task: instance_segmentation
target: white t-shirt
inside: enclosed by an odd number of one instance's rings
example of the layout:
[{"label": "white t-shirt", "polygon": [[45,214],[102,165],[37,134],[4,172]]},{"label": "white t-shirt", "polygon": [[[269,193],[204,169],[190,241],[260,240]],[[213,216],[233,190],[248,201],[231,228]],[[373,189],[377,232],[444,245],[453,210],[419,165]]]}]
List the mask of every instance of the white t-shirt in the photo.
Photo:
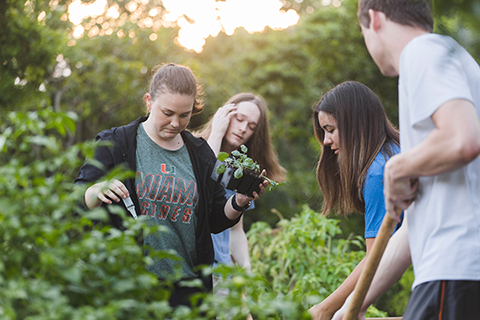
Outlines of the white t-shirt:
[{"label": "white t-shirt", "polygon": [[[434,176],[420,177],[419,190],[417,199],[407,211],[410,247],[415,276],[413,287],[425,282],[437,280],[480,280],[480,156],[473,161],[454,171]],[[400,58],[399,83],[399,110],[401,145],[401,152],[406,152],[418,145],[436,128],[430,116],[441,106],[452,99],[465,99],[471,101],[480,116],[480,67],[464,48],[450,37],[433,34],[424,34],[413,39],[403,50]]]}]

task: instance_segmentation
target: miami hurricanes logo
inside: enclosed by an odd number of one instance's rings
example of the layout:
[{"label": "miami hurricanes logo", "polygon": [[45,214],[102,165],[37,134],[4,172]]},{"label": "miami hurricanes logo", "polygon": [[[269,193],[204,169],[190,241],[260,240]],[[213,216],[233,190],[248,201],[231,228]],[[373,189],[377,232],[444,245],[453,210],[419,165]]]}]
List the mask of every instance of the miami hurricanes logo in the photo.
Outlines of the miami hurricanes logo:
[{"label": "miami hurricanes logo", "polygon": [[161,172],[165,174],[175,174],[175,168],[176,167],[172,166],[170,171],[167,171],[166,164],[161,164]]}]

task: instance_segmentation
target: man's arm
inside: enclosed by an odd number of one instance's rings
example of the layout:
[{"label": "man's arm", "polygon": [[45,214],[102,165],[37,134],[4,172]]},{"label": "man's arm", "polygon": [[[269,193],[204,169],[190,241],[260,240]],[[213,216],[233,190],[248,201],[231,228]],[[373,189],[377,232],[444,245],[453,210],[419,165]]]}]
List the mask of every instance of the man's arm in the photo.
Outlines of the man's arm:
[{"label": "man's arm", "polygon": [[[371,304],[372,304],[396,282],[397,282],[410,265],[411,261],[408,238],[407,216],[406,215],[401,228],[391,237],[385,250],[369,289],[366,296],[359,315],[359,319],[364,319],[366,311]],[[333,320],[341,320],[347,309],[352,295],[351,294],[341,309],[334,315]]]},{"label": "man's arm", "polygon": [[407,152],[394,156],[387,162],[384,175],[385,183],[385,198],[388,212],[394,212],[394,205],[403,210],[409,206],[416,194],[412,188],[411,179],[415,179],[421,176],[427,176],[436,175],[457,169],[467,164],[476,158],[480,153],[480,125],[479,116],[471,102],[461,99],[455,99],[447,102],[438,109],[431,117],[436,127],[422,143]]},{"label": "man's arm", "polygon": [[243,215],[237,224],[230,228],[230,238],[229,247],[232,255],[235,261],[239,266],[243,268],[250,274],[251,269],[251,265],[249,253],[248,248],[248,242],[243,226]]}]

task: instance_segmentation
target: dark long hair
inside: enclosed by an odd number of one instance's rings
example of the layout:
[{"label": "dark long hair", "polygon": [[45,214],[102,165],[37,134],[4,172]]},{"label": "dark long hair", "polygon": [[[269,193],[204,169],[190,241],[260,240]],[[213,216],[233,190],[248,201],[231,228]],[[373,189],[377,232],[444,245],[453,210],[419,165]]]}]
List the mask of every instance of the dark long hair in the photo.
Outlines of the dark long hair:
[{"label": "dark long hair", "polygon": [[[261,168],[267,170],[267,176],[279,182],[282,182],[286,180],[286,170],[279,164],[278,157],[272,145],[269,132],[267,115],[268,111],[266,103],[262,97],[251,93],[239,93],[230,98],[225,104],[238,104],[242,102],[252,102],[260,109],[260,116],[255,130],[250,138],[245,145],[248,147],[248,155],[260,164]],[[200,130],[193,134],[207,140],[211,133],[212,128],[213,116]]]},{"label": "dark long hair", "polygon": [[[317,169],[317,177],[318,183],[324,195],[322,214],[329,215],[337,206],[340,214],[345,216],[355,211],[363,214],[366,210],[362,192],[364,182],[368,169],[379,152],[383,149],[384,155],[389,157],[393,155],[392,144],[399,145],[399,132],[390,122],[379,99],[371,89],[359,82],[349,81],[338,85],[323,96],[314,110],[314,129],[316,138],[322,147]],[[328,146],[324,146],[324,132],[319,123],[318,116],[320,111],[326,112],[336,119],[339,138],[340,151],[337,156]]]}]

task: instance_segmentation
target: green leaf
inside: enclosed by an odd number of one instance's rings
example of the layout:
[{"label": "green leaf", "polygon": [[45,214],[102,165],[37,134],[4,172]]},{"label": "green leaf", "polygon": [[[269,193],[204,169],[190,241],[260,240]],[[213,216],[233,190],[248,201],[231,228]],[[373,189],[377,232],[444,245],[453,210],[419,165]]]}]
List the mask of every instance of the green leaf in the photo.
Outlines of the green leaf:
[{"label": "green leaf", "polygon": [[233,152],[232,150],[232,155],[236,157],[240,157],[241,155],[241,154],[238,150],[234,150]]},{"label": "green leaf", "polygon": [[242,146],[240,147],[242,152],[246,154],[248,152],[248,148],[244,145],[240,145]]},{"label": "green leaf", "polygon": [[244,161],[244,165],[247,166],[245,165],[250,165],[254,164],[254,162],[251,158],[246,158]]},{"label": "green leaf", "polygon": [[96,209],[87,211],[85,215],[88,218],[94,220],[108,221],[109,217],[107,212],[102,208],[98,208]]},{"label": "green leaf", "polygon": [[224,161],[228,158],[229,154],[225,152],[219,152],[218,156],[217,157],[218,160],[220,161]]},{"label": "green leaf", "polygon": [[221,164],[223,165],[218,166],[216,170],[217,173],[219,174],[223,174],[226,170],[226,169],[225,165]]},{"label": "green leaf", "polygon": [[0,136],[0,152],[3,152],[5,148],[6,151],[5,145],[6,145],[7,138],[4,136]]},{"label": "green leaf", "polygon": [[59,146],[55,138],[51,136],[50,137],[46,136],[34,136],[32,137],[27,137],[26,140],[27,141],[33,144],[35,144],[47,147],[50,151],[56,152],[59,150]]},{"label": "green leaf", "polygon": [[243,175],[243,170],[240,168],[239,168],[235,171],[234,176],[237,180],[238,179],[242,177]]}]

